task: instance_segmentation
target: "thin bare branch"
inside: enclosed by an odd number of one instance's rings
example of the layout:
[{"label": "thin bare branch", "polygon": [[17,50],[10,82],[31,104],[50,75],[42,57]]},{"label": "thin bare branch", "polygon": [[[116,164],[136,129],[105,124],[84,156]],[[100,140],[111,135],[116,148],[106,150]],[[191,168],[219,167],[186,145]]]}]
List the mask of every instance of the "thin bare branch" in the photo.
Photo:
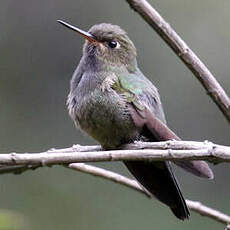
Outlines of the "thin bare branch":
[{"label": "thin bare branch", "polygon": [[200,215],[209,217],[215,220],[224,224],[226,224],[230,223],[230,216],[227,215],[219,211],[206,206],[201,203],[197,201],[194,201],[186,200],[186,202],[190,209],[194,211],[199,213]]},{"label": "thin bare branch", "polygon": [[[68,167],[75,170],[96,176],[102,177],[103,178],[126,186],[150,197],[149,193],[141,186],[139,184],[136,180],[133,180],[110,171],[93,166],[82,163],[73,163],[68,166]],[[226,224],[230,223],[230,216],[227,215],[209,207],[204,205],[201,203],[196,201],[186,200],[186,202],[188,206],[191,210],[200,214],[200,215],[208,217],[217,221],[221,223]]]},{"label": "thin bare branch", "polygon": [[[209,142],[197,142],[175,141],[165,141],[167,142],[150,143],[152,144],[140,142],[136,143],[138,150],[134,149],[135,144],[126,145],[122,150],[97,151],[101,149],[99,146],[79,146],[79,145],[64,149],[53,149],[45,152],[37,153],[28,153],[20,154],[16,153],[4,154],[0,154],[0,165],[28,165],[33,168],[39,166],[50,166],[60,164],[87,162],[117,161],[124,161],[128,160],[135,161],[139,160],[148,161],[163,161],[168,160],[172,161],[189,160],[206,160],[213,163],[230,162],[230,147],[213,144]],[[159,149],[147,149],[155,145]],[[132,149],[126,149],[130,147]]]},{"label": "thin bare branch", "polygon": [[176,54],[193,73],[201,83],[207,92],[222,112],[229,123],[230,121],[230,99],[221,86],[212,74],[204,64],[197,56],[180,37],[172,28],[153,7],[145,0],[125,0],[128,2],[132,9],[139,13],[142,17],[159,35],[172,49]]},{"label": "thin bare branch", "polygon": [[[101,146],[86,146],[74,145],[73,147],[62,149],[54,149],[39,153],[32,153],[18,154],[14,153],[8,154],[0,154],[0,173],[13,173],[17,174],[22,173],[28,170],[33,170],[45,166],[51,166],[56,164],[60,164],[75,170],[102,177],[136,190],[150,197],[151,195],[135,181],[110,171],[81,163],[75,163],[78,162],[90,162],[107,161],[140,160],[154,161],[155,160],[170,160],[174,161],[179,160],[196,160],[204,159],[217,162],[230,162],[230,147],[218,145],[206,141],[204,142],[182,141],[166,141],[164,142],[140,142],[124,145],[121,150],[107,151],[102,151]],[[230,217],[224,214],[203,205],[198,202],[191,201],[187,201],[188,206],[193,210],[201,214],[226,224],[230,221]]]},{"label": "thin bare branch", "polygon": [[119,184],[125,185],[125,186],[133,189],[134,188],[138,191],[144,194],[148,197],[152,197],[150,193],[142,188],[136,180],[128,179],[128,178],[116,173],[112,172],[108,170],[93,166],[85,164],[86,163],[72,163],[67,166],[68,168],[89,174],[94,175],[92,176],[102,177],[105,179],[112,181]]}]

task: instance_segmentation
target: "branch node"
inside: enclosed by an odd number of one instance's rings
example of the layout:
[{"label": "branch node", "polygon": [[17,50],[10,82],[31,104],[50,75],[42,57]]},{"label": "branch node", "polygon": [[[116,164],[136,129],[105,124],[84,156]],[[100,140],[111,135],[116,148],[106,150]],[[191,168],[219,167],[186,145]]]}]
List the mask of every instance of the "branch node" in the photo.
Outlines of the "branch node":
[{"label": "branch node", "polygon": [[110,152],[108,155],[109,161],[113,161],[113,156]]},{"label": "branch node", "polygon": [[173,150],[169,148],[168,150],[168,154],[170,157],[174,157],[174,155]]},{"label": "branch node", "polygon": [[79,144],[74,144],[72,147],[73,150],[75,151],[79,151],[81,149],[81,145]]},{"label": "branch node", "polygon": [[43,167],[47,166],[46,160],[42,159],[44,160],[41,160],[41,164]]},{"label": "branch node", "polygon": [[72,146],[73,149],[77,149],[82,146],[79,144],[75,144]]},{"label": "branch node", "polygon": [[208,144],[213,143],[208,140],[204,140],[204,144],[210,145]]},{"label": "branch node", "polygon": [[171,148],[173,141],[174,140],[170,140],[166,142],[165,145],[165,149],[171,149]]},{"label": "branch node", "polygon": [[51,149],[47,150],[47,152],[51,153],[57,150],[54,148],[49,148]]},{"label": "branch node", "polygon": [[10,157],[13,163],[16,163],[17,159],[17,153],[12,153],[11,152]]},{"label": "branch node", "polygon": [[189,48],[187,47],[185,48],[183,48],[180,52],[179,50],[178,55],[179,57],[184,56],[189,53]]}]

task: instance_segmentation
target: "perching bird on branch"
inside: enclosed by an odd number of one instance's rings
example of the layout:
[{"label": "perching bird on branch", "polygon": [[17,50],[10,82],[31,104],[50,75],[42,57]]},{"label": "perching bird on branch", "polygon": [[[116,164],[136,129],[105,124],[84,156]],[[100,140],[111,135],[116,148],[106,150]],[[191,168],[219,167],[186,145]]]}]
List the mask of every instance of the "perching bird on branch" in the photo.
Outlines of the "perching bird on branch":
[{"label": "perching bird on branch", "polygon": [[[148,141],[162,141],[174,139],[180,140],[166,125],[165,117],[159,95],[157,89],[143,74],[137,66],[136,55],[136,48],[125,32],[118,26],[104,23],[95,25],[87,32],[81,30],[60,20],[58,22],[82,35],[86,39],[83,49],[83,55],[78,66],[73,75],[71,82],[67,103],[70,116],[74,121],[77,127],[84,131],[100,143],[104,149],[115,149],[120,147],[121,145],[139,140]],[[183,220],[189,217],[189,211],[169,162],[158,162],[126,161],[125,164],[130,171],[140,184],[159,200],[171,208],[176,217]],[[178,162],[177,164],[195,175],[208,178],[213,178],[212,171],[204,161],[193,161],[191,162]]]}]

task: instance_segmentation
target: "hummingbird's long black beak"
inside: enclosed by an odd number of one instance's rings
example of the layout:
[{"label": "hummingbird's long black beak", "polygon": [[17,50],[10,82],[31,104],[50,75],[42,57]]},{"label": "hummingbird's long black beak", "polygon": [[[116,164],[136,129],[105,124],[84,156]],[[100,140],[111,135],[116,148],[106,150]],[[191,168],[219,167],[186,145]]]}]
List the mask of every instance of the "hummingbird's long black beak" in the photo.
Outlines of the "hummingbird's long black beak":
[{"label": "hummingbird's long black beak", "polygon": [[78,33],[90,42],[93,43],[98,43],[98,42],[94,37],[94,36],[89,33],[82,30],[63,21],[62,20],[58,20],[56,21],[68,28]]}]

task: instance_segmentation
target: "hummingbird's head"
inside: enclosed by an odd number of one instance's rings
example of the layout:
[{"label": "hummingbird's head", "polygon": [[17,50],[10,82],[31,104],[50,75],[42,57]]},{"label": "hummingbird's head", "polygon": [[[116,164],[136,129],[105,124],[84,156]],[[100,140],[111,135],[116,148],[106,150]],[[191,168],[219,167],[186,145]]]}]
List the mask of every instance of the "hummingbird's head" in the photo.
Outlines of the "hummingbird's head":
[{"label": "hummingbird's head", "polygon": [[136,49],[132,41],[128,37],[126,32],[118,26],[106,23],[103,23],[92,26],[88,32],[83,31],[69,24],[59,20],[57,21],[67,27],[77,32],[81,35],[86,39],[83,50],[83,53],[89,57],[94,58],[109,64],[114,65],[129,65],[134,62],[135,62],[136,58]]}]

